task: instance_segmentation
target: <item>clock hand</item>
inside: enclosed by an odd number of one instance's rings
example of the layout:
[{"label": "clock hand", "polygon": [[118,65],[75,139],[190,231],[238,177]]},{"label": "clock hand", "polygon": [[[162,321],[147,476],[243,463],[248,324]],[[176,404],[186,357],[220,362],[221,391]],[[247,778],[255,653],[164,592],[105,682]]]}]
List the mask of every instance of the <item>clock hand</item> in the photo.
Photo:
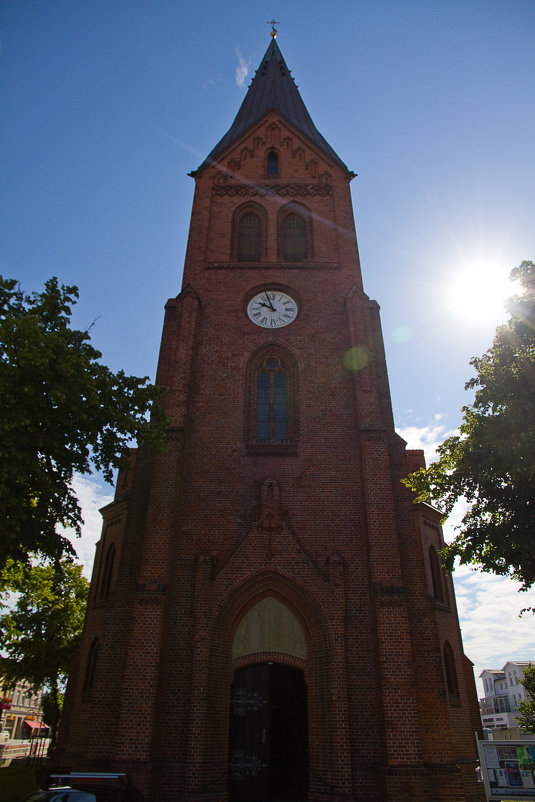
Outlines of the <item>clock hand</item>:
[{"label": "clock hand", "polygon": [[269,308],[274,312],[276,311],[275,308],[272,303],[271,300],[267,294],[267,292],[264,297],[265,297],[268,302]]}]

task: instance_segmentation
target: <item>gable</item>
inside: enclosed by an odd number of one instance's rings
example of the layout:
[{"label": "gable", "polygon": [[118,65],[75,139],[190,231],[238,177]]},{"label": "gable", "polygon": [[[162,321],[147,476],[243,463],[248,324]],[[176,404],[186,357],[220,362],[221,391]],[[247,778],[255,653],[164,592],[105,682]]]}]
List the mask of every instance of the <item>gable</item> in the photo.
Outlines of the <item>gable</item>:
[{"label": "gable", "polygon": [[217,172],[216,183],[226,183],[234,181],[248,179],[256,181],[267,176],[267,155],[273,149],[279,156],[279,173],[273,180],[276,189],[276,179],[309,181],[323,183],[329,183],[334,165],[303,136],[278,114],[272,112],[221,156],[217,165],[212,165]]}]

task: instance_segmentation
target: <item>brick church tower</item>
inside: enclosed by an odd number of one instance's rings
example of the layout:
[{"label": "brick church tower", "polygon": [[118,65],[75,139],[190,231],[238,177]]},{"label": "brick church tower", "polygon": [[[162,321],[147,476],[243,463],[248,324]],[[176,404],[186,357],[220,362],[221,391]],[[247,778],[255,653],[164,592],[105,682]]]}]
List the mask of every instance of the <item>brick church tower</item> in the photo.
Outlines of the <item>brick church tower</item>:
[{"label": "brick church tower", "polygon": [[165,403],[170,422],[166,454],[138,454],[130,471],[119,476],[115,500],[102,510],[104,525],[97,551],[82,648],[71,675],[56,760],[62,767],[127,771],[150,801],[365,800],[372,802],[476,800],[474,731],[480,728],[471,663],[464,657],[451,579],[442,573],[438,553],[443,543],[437,510],[415,504],[400,478],[423,463],[422,452],[408,451],[394,429],[378,307],[363,291],[349,186],[353,175],[315,127],[281,55],[274,34],[231,128],[193,175],[196,183],[182,291],[167,303],[156,382],[168,388]]}]

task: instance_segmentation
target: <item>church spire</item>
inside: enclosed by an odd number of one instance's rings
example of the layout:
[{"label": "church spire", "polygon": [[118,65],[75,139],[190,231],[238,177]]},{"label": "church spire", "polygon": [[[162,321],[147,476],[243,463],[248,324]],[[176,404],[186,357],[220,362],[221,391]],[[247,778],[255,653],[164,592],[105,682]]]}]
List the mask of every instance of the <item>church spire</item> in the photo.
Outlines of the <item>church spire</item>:
[{"label": "church spire", "polygon": [[343,170],[351,172],[316,128],[301,97],[276,41],[276,30],[273,25],[271,33],[271,41],[231,127],[199,168],[197,172],[219,159],[224,152],[243,136],[266,115],[273,110],[291,124]]}]

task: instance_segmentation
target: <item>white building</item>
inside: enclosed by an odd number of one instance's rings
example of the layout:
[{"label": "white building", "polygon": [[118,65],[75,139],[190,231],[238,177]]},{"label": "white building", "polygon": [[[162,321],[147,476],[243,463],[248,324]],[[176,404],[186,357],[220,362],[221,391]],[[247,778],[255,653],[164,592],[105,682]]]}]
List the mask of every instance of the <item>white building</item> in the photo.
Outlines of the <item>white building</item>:
[{"label": "white building", "polygon": [[517,714],[518,702],[530,698],[521,681],[524,675],[524,668],[533,664],[528,661],[508,661],[501,670],[485,669],[480,675],[483,684],[485,695],[480,701],[480,708],[483,728],[493,730],[501,730],[500,737],[507,738],[513,738],[522,737],[522,732],[514,719]]},{"label": "white building", "polygon": [[0,675],[0,697],[5,706],[0,715],[0,767],[9,765],[12,760],[34,756],[44,757],[49,744],[48,734],[49,729],[42,719],[42,690],[35,691],[29,683],[23,680],[15,683],[6,682]]}]

